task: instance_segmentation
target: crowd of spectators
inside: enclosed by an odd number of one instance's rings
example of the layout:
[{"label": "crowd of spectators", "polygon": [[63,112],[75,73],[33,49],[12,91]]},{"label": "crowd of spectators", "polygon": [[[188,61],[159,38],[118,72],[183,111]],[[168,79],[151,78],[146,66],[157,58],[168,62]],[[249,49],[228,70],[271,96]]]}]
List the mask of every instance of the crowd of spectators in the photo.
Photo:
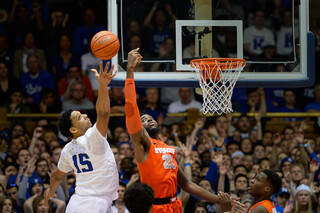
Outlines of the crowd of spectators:
[{"label": "crowd of spectators", "polygon": [[[182,117],[169,117],[166,113],[180,113],[192,108],[201,109],[202,98],[189,88],[157,88],[137,89],[137,97],[141,114],[146,113],[152,116],[162,129],[162,137],[164,142],[184,151],[177,159],[181,168],[190,166],[192,181],[212,192],[224,191],[241,198],[241,202],[249,206],[251,198],[247,191],[247,187],[256,173],[265,169],[273,169],[282,179],[282,190],[272,198],[277,206],[277,212],[320,212],[320,135],[314,131],[314,137],[306,137],[307,120],[294,118],[282,118],[289,125],[278,132],[266,131],[266,112],[320,112],[320,83],[311,88],[236,88],[232,99],[234,112],[256,112],[256,117],[249,117],[244,114],[238,118],[233,118],[229,115],[222,115],[215,118],[200,117],[195,123],[185,122]],[[81,1],[54,0],[50,1],[32,0],[6,0],[0,2],[0,107],[6,108],[8,113],[58,113],[70,109],[75,109],[88,114],[94,124],[95,116],[95,104],[98,87],[95,77],[91,74],[90,69],[99,67],[99,61],[90,51],[90,38],[97,32],[106,28],[105,5],[98,1],[92,1],[90,7]],[[10,128],[1,130],[0,157],[0,212],[63,212],[76,184],[73,173],[68,174],[50,203],[49,208],[44,206],[43,193],[49,185],[50,173],[56,168],[62,148],[68,142],[47,119],[39,119],[33,132],[27,132],[22,120],[13,120]],[[243,1],[220,0],[220,5],[214,11],[215,19],[240,19],[247,20],[244,24],[246,54],[251,57],[282,55],[291,56],[293,49],[293,40],[289,43],[282,40],[287,32],[292,33],[291,24],[290,1],[269,1],[265,0]],[[174,22],[177,18],[191,19],[190,1],[181,1],[181,7],[165,1],[143,1],[146,7],[138,7],[125,0],[130,7],[124,7],[126,15],[125,21],[127,28],[124,33],[124,46],[130,49],[140,47],[142,56],[169,58],[174,56]],[[127,186],[139,180],[138,170],[134,160],[132,144],[125,125],[124,117],[110,117],[108,139],[118,166],[121,183],[119,187],[119,198],[114,203],[113,212],[128,212],[123,201],[123,194]],[[184,212],[219,212],[219,206],[191,196],[183,195]],[[110,88],[111,113],[124,113],[124,88]],[[215,53],[219,56],[224,56],[233,37],[224,35]],[[262,36],[268,36],[269,42],[260,41],[255,49],[250,39],[251,31],[257,31],[262,30]],[[165,65],[156,63],[151,66],[152,71],[172,69],[172,64]],[[315,31],[317,42],[317,55],[320,51],[319,25]],[[184,52],[194,55],[194,47],[188,46]],[[315,121],[315,131],[319,129],[320,119]],[[179,148],[180,141],[187,147]],[[143,72],[143,65],[136,68]],[[283,42],[291,47],[283,47]]]}]

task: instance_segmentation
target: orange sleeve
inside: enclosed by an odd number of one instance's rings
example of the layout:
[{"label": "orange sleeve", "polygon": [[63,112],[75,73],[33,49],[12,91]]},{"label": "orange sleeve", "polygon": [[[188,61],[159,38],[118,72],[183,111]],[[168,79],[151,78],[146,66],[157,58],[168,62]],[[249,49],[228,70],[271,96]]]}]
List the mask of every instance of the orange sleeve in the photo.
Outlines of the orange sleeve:
[{"label": "orange sleeve", "polygon": [[134,79],[126,79],[125,84],[125,103],[126,124],[129,134],[133,135],[137,133],[142,129],[142,127],[139,110],[137,104],[136,99],[136,95],[135,84]]}]

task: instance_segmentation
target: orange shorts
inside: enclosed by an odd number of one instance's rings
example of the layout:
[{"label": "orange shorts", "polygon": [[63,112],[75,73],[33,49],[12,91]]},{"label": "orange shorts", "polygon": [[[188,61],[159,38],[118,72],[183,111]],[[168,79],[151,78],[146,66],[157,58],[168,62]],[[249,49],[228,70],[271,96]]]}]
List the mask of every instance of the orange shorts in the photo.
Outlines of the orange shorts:
[{"label": "orange shorts", "polygon": [[180,199],[178,199],[174,202],[169,204],[159,205],[153,205],[152,213],[182,213],[182,203]]}]

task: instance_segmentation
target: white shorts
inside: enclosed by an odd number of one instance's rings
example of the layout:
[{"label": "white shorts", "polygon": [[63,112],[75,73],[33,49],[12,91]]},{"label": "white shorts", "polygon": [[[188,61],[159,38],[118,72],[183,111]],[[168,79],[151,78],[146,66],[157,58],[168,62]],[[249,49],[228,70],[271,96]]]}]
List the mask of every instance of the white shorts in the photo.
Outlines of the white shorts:
[{"label": "white shorts", "polygon": [[87,196],[82,196],[74,194],[75,195],[72,195],[66,209],[66,213],[89,213],[87,212],[96,213],[110,213],[110,212],[112,201],[108,201],[107,199],[103,197]]}]

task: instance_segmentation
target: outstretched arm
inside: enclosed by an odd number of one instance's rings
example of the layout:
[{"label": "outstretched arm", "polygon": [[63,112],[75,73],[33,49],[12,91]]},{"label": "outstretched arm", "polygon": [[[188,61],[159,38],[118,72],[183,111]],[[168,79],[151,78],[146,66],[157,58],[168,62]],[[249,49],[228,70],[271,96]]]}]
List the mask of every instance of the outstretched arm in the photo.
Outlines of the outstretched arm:
[{"label": "outstretched arm", "polygon": [[125,84],[125,104],[126,124],[128,131],[132,138],[134,143],[135,155],[137,162],[142,163],[147,159],[145,153],[149,151],[151,141],[150,137],[147,132],[142,126],[139,110],[137,105],[136,96],[135,84],[134,79],[134,69],[137,63],[141,61],[142,56],[138,52],[139,48],[129,51],[128,57],[127,74]]},{"label": "outstretched arm", "polygon": [[109,61],[103,70],[103,64],[101,60],[100,65],[100,74],[96,71],[98,70],[92,69],[93,73],[94,72],[95,76],[99,83],[98,96],[98,98],[96,104],[97,119],[96,126],[100,133],[104,136],[106,136],[108,129],[108,124],[110,116],[110,102],[108,88],[107,88],[110,82],[115,75],[116,75],[117,71],[113,74],[114,64],[112,67],[110,71],[108,73]]},{"label": "outstretched arm", "polygon": [[178,174],[178,183],[181,188],[185,191],[201,199],[206,200],[213,203],[218,203],[219,201],[219,197],[215,194],[211,193],[208,191],[202,188],[198,185],[191,181],[187,179],[185,175],[182,170],[181,171],[179,167]]}]

